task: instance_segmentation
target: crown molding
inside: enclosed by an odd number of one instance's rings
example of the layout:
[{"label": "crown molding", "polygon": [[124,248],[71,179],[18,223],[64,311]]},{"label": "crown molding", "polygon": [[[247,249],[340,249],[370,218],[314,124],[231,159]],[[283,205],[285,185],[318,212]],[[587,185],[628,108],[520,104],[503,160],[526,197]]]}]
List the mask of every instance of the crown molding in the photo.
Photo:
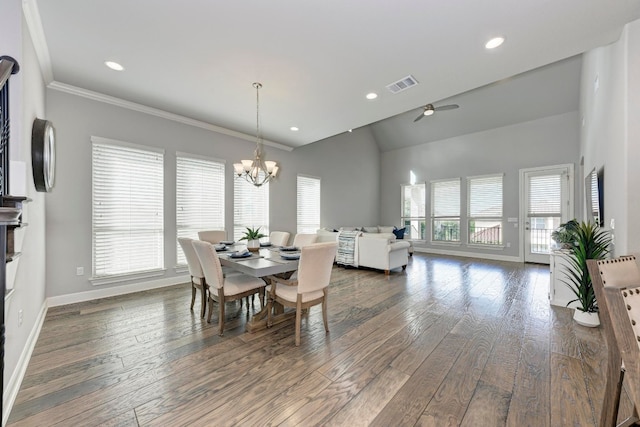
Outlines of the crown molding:
[{"label": "crown molding", "polygon": [[[128,101],[118,98],[59,82],[53,80],[47,87],[51,89],[108,104],[127,109],[143,113],[184,124],[223,134],[245,140],[251,142],[256,142],[256,136],[231,130],[205,122],[162,110]],[[263,140],[264,145],[290,152],[294,150],[292,147],[271,141]]]},{"label": "crown molding", "polygon": [[53,74],[51,60],[48,47],[44,33],[41,19],[37,5],[36,0],[23,0],[22,3],[23,14],[33,43],[35,51],[46,86],[52,82],[53,82]]}]

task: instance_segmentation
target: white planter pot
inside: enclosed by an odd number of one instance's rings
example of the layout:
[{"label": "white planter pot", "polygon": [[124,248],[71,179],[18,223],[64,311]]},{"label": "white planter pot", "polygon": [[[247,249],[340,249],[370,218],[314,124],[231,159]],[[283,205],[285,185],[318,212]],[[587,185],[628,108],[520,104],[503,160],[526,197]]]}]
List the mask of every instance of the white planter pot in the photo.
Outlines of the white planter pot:
[{"label": "white planter pot", "polygon": [[575,322],[583,326],[588,327],[595,327],[599,326],[600,322],[599,321],[599,317],[597,311],[596,313],[584,312],[576,308],[573,318]]},{"label": "white planter pot", "polygon": [[260,248],[260,242],[257,238],[256,240],[249,240],[247,243],[247,247],[250,251],[252,250],[256,250]]}]

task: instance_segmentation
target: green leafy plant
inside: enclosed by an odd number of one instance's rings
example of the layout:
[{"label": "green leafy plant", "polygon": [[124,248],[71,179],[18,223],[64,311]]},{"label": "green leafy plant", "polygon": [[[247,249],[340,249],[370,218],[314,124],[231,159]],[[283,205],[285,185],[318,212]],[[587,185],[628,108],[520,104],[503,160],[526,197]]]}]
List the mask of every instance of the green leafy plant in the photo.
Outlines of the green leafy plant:
[{"label": "green leafy plant", "polygon": [[587,267],[587,259],[604,259],[610,250],[611,237],[594,222],[584,222],[573,225],[570,232],[573,234],[573,242],[570,248],[569,258],[571,267],[568,274],[569,281],[565,282],[577,297],[571,301],[567,305],[577,301],[579,304],[578,309],[584,312],[597,312],[597,303],[591,279]]},{"label": "green leafy plant", "polygon": [[256,240],[267,236],[259,232],[261,227],[256,227],[258,228],[253,229],[249,227],[246,227],[247,232],[246,230],[243,237],[239,239],[242,240],[249,240],[247,241]]},{"label": "green leafy plant", "polygon": [[575,240],[574,233],[577,228],[580,224],[574,219],[562,224],[555,230],[551,234],[551,238],[557,243],[564,249],[570,249],[573,245]]}]

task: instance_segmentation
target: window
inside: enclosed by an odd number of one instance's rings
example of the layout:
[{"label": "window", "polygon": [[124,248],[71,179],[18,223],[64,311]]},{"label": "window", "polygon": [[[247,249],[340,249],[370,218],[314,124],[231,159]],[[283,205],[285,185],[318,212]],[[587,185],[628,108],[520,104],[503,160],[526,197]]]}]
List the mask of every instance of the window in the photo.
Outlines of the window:
[{"label": "window", "polygon": [[402,186],[402,210],[401,223],[406,229],[405,234],[406,238],[423,240],[425,235],[426,221],[425,208],[426,210],[426,186],[423,182],[422,184],[411,184]]},{"label": "window", "polygon": [[266,235],[269,235],[269,183],[265,184],[260,187],[255,186],[244,179],[236,177],[234,181],[234,240],[239,240],[244,234],[247,227],[255,228],[260,227],[260,232]]},{"label": "window", "polygon": [[163,269],[163,151],[152,148],[92,137],[92,229],[93,277],[97,278]]},{"label": "window", "polygon": [[321,195],[320,188],[321,183],[319,178],[315,178],[298,175],[297,180],[297,233],[315,233],[320,227],[320,205]]},{"label": "window", "polygon": [[469,244],[495,245],[502,245],[503,199],[503,174],[468,178],[468,208]]},{"label": "window", "polygon": [[533,175],[528,178],[528,209],[527,216],[530,223],[529,231],[530,251],[535,254],[546,254],[550,253],[551,247],[551,234],[554,229],[560,226],[562,214],[562,182],[563,174],[559,173],[547,174],[541,175]]},{"label": "window", "polygon": [[431,201],[432,209],[431,213],[432,231],[431,238],[433,242],[460,242],[460,178],[455,179],[431,181]]},{"label": "window", "polygon": [[[225,162],[182,153],[176,153],[176,226],[178,238],[186,237],[196,239],[198,238],[197,232],[203,230],[224,230],[225,226]],[[186,265],[186,259],[176,239],[177,259],[177,265]]]}]

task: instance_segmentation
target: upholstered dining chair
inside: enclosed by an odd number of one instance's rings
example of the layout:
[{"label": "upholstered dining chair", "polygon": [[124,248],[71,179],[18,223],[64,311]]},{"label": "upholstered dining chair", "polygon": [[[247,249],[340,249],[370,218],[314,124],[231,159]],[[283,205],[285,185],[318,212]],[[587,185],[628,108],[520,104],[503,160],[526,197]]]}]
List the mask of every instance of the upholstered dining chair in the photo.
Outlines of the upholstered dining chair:
[{"label": "upholstered dining chair", "polygon": [[261,293],[266,284],[263,280],[244,274],[237,274],[226,277],[223,274],[219,258],[212,244],[206,242],[193,240],[192,244],[202,267],[203,272],[209,288],[209,295],[208,299],[209,307],[209,311],[207,322],[211,322],[213,310],[213,303],[218,301],[219,307],[219,335],[222,336],[224,331],[225,303],[229,301],[240,300],[244,297],[252,296],[256,293]]},{"label": "upholstered dining chair", "polygon": [[287,246],[290,235],[290,232],[274,231],[270,233],[269,240],[270,243],[275,246]]},{"label": "upholstered dining chair", "polygon": [[634,406],[633,414],[619,425],[631,425],[638,420],[638,410],[640,404],[640,327],[635,320],[640,321],[640,271],[635,256],[625,256],[607,260],[588,260],[587,265],[598,304],[600,320],[602,324],[608,352],[604,383],[604,393],[599,426],[616,426],[623,381],[625,381]]},{"label": "upholstered dining chair", "polygon": [[294,238],[293,245],[300,248],[316,243],[318,236],[317,234],[296,234]]},{"label": "upholstered dining chair", "polygon": [[226,230],[204,230],[198,232],[199,240],[214,244],[220,243],[222,241],[226,240]]},{"label": "upholstered dining chair", "polygon": [[337,242],[326,242],[302,246],[297,273],[297,280],[288,280],[275,276],[270,276],[269,296],[267,304],[267,325],[272,326],[272,303],[277,302],[286,307],[292,307],[296,308],[295,333],[295,345],[300,346],[301,324],[301,318],[302,310],[322,303],[322,312],[325,331],[329,332],[327,318],[327,296],[333,264],[337,249]]},{"label": "upholstered dining chair", "polygon": [[196,294],[196,289],[201,289],[201,318],[204,318],[206,306],[208,285],[207,285],[203,271],[200,262],[192,245],[193,239],[187,238],[178,238],[178,241],[185,255],[187,262],[189,271],[191,278],[192,296],[190,309],[193,310]]}]

